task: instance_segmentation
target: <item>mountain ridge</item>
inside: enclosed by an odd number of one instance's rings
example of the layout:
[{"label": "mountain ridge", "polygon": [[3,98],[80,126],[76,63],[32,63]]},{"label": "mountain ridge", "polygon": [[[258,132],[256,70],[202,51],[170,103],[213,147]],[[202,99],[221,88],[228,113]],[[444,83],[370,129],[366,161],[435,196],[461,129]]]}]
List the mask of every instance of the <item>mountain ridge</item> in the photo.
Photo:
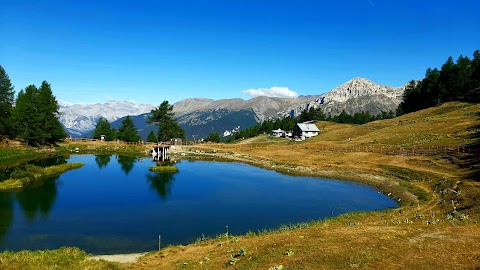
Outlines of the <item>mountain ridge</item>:
[{"label": "mountain ridge", "polygon": [[289,115],[298,116],[304,110],[311,108],[321,108],[324,113],[328,115],[334,116],[339,114],[343,111],[352,114],[359,112],[368,112],[374,116],[383,112],[395,111],[402,99],[403,93],[407,84],[399,87],[395,87],[378,84],[368,79],[364,78],[356,77],[340,85],[328,92],[323,94],[312,100],[299,106],[290,108],[289,112],[280,112],[278,117]]},{"label": "mountain ridge", "polygon": [[102,117],[111,122],[128,115],[139,115],[150,111],[155,106],[147,104],[138,104],[132,101],[109,101],[105,103],[83,104],[75,104],[67,105],[64,103],[59,106],[59,120],[65,128],[68,133],[72,135],[80,136],[85,133],[94,129],[99,118]]},{"label": "mountain ridge", "polygon": [[[224,99],[216,100],[205,98],[189,98],[173,103],[173,111],[179,124],[187,130],[187,136],[191,139],[194,134],[198,138],[207,136],[206,132],[217,132],[221,134],[227,131],[239,128],[243,129],[265,120],[288,116],[297,116],[304,110],[311,108],[320,108],[325,114],[333,116],[337,115],[344,111],[350,114],[363,111],[375,115],[384,112],[395,111],[401,101],[405,86],[394,87],[378,84],[368,79],[356,77],[323,94],[318,95],[300,96],[296,98],[285,98],[261,96],[246,100],[239,98]],[[111,101],[103,104],[99,103],[89,105],[94,108],[89,110],[88,104],[74,104],[69,106],[61,105],[61,111],[60,120],[71,135],[81,136],[93,130],[99,117],[104,117],[111,122],[119,121],[128,115],[133,116],[142,116],[140,123],[144,123],[144,119],[155,106],[147,104],[139,104],[129,101]],[[142,124],[138,129],[142,131],[151,130]]]}]

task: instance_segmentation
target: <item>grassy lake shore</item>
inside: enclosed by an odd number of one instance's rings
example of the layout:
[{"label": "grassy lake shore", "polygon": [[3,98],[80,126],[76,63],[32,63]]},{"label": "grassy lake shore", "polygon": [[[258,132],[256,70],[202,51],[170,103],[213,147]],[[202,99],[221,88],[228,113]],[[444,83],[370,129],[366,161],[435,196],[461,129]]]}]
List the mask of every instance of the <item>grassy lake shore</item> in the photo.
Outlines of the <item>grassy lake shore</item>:
[{"label": "grassy lake shore", "polygon": [[21,177],[10,178],[0,182],[0,191],[16,191],[21,190],[31,185],[41,185],[43,180],[51,176],[59,175],[67,171],[75,169],[82,167],[84,163],[77,162],[73,163],[69,163],[52,166],[47,167],[43,168],[35,166],[29,166],[24,170],[18,170],[13,172]]},{"label": "grassy lake shore", "polygon": [[[480,267],[480,227],[479,223],[480,182],[475,176],[479,168],[478,163],[470,161],[477,156],[468,152],[440,151],[429,154],[395,154],[374,152],[372,148],[402,148],[457,149],[468,147],[479,140],[475,137],[480,105],[460,103],[451,103],[393,119],[373,122],[362,126],[317,122],[321,135],[304,142],[292,142],[284,139],[261,136],[230,145],[211,144],[177,147],[170,152],[180,158],[208,158],[244,162],[285,173],[307,175],[355,181],[369,184],[398,201],[402,205],[395,209],[366,213],[350,213],[331,219],[281,226],[278,230],[254,232],[242,236],[222,235],[213,239],[202,239],[187,246],[170,246],[143,256],[137,262],[125,264],[89,261],[87,267],[85,256],[63,249],[52,252],[42,264],[36,252],[0,253],[0,268],[27,269],[31,268],[55,269],[56,264],[63,268],[96,269],[281,269],[358,269],[475,269]],[[87,145],[90,152],[105,145]],[[141,153],[148,149],[144,147],[138,147],[131,152]],[[78,147],[67,143],[63,148]]]}]

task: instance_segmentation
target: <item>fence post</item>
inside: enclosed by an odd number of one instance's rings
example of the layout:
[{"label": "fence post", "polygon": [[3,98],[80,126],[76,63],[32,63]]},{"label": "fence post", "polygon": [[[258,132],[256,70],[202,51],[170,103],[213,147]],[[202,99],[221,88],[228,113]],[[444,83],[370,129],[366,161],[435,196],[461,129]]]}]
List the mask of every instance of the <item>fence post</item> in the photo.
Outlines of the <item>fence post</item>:
[{"label": "fence post", "polygon": [[158,249],[160,252],[161,246],[161,235],[159,235],[158,238],[158,247],[159,245]]}]

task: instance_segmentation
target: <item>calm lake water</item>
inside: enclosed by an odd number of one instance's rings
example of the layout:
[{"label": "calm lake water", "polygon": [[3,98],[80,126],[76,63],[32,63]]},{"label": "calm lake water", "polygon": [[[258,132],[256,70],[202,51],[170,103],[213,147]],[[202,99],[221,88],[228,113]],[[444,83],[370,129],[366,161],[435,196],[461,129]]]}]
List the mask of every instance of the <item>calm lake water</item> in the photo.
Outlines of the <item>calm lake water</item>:
[{"label": "calm lake water", "polygon": [[225,232],[227,226],[231,234],[241,234],[264,229],[277,228],[281,225],[325,218],[353,211],[370,211],[396,207],[397,203],[368,186],[356,183],[307,177],[294,177],[240,163],[201,161],[182,161],[176,164],[178,173],[150,173],[147,168],[156,164],[149,159],[120,156],[103,156],[83,155],[70,157],[67,162],[85,162],[85,167],[67,172],[58,177],[51,179],[41,186],[20,192],[0,193],[0,251],[30,249],[52,249],[64,246],[77,246],[91,253],[98,254],[140,252],[158,249],[158,235],[162,235],[162,247],[171,244],[185,244],[203,236],[215,236]]}]

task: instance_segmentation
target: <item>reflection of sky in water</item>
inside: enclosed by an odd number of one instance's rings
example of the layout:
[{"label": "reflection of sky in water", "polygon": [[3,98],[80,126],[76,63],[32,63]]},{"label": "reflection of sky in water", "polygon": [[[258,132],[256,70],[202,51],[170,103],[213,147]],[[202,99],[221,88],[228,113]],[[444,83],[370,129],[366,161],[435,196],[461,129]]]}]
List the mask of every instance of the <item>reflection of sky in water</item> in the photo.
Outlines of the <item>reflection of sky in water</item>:
[{"label": "reflection of sky in water", "polygon": [[41,249],[76,246],[93,253],[118,253],[154,250],[159,233],[164,244],[187,243],[202,235],[213,236],[224,232],[228,224],[230,233],[239,234],[269,228],[275,228],[283,224],[319,219],[352,211],[370,211],[396,206],[395,202],[367,186],[355,183],[306,177],[294,177],[240,163],[185,161],[176,164],[179,172],[163,174],[149,172],[148,168],[157,164],[148,159],[120,156],[99,156],[86,155],[71,157],[70,162],[86,162],[85,167],[65,173],[56,179],[49,180],[42,186],[16,193],[0,193],[0,250]]}]

